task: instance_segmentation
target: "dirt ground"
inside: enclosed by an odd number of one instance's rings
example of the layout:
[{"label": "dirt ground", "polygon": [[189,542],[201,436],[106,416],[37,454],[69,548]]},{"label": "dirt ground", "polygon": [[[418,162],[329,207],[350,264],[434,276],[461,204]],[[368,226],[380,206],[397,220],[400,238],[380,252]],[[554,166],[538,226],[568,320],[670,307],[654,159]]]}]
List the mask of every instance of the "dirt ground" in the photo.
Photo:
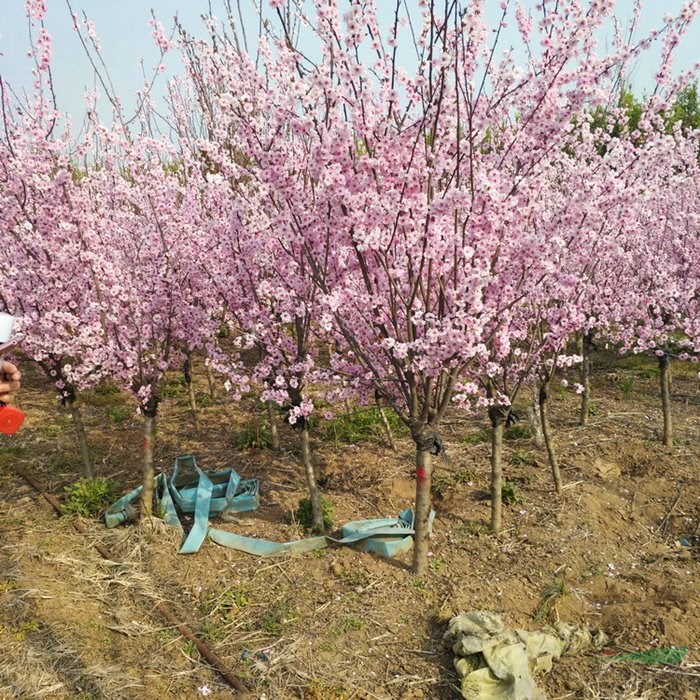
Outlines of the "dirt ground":
[{"label": "dirt ground", "polygon": [[[509,626],[537,629],[556,619],[602,629],[611,641],[601,653],[561,659],[539,683],[550,699],[700,700],[700,395],[694,369],[677,368],[673,388],[676,446],[665,449],[660,443],[661,415],[653,360],[596,358],[590,425],[577,426],[577,397],[561,388],[552,398],[553,423],[566,486],[562,499],[554,493],[545,454],[522,429],[506,441],[506,475],[517,501],[504,508],[504,529],[497,537],[489,532],[489,449],[483,421],[450,414],[443,430],[449,462],[438,462],[434,486],[435,525],[428,576],[420,581],[410,571],[411,552],[387,559],[341,547],[262,559],[206,542],[196,555],[178,555],[179,534],[155,521],[108,530],[98,519],[82,519],[86,533],[76,532],[73,517],[61,517],[13,468],[26,470],[58,498],[77,476],[80,462],[69,417],[40,376],[26,364],[21,402],[28,417],[21,431],[0,444],[0,698],[98,699],[233,698],[236,692],[155,609],[163,600],[260,700],[459,699],[459,682],[443,637],[449,619],[460,611],[478,609],[499,612]],[[260,508],[216,527],[281,541],[305,536],[289,517],[306,493],[294,433],[282,431],[283,451],[244,448],[259,410],[254,404],[236,405],[224,395],[209,401],[200,375],[201,429],[193,429],[184,387],[175,380],[168,385],[159,423],[157,467],[168,472],[176,455],[194,454],[203,468],[234,468],[244,477],[261,479]],[[394,516],[414,502],[412,443],[399,435],[395,453],[381,435],[349,443],[320,429],[313,449],[337,527],[352,519]],[[98,475],[114,480],[123,494],[140,482],[140,420],[125,409],[126,398],[115,392],[90,392],[82,406]],[[681,665],[632,664],[609,659],[619,652],[672,648],[690,647]],[[103,543],[119,561],[105,560],[93,546]]]}]

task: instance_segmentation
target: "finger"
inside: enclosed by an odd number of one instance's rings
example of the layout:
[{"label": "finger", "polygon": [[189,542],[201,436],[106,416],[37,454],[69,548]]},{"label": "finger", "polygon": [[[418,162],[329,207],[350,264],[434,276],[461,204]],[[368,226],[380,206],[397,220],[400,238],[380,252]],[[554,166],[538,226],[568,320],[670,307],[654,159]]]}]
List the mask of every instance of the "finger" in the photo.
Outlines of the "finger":
[{"label": "finger", "polygon": [[0,371],[2,374],[9,375],[19,374],[18,368],[12,363],[6,360],[0,360]]},{"label": "finger", "polygon": [[4,395],[9,393],[13,393],[19,390],[20,386],[20,381],[4,381],[0,383],[0,395]]}]

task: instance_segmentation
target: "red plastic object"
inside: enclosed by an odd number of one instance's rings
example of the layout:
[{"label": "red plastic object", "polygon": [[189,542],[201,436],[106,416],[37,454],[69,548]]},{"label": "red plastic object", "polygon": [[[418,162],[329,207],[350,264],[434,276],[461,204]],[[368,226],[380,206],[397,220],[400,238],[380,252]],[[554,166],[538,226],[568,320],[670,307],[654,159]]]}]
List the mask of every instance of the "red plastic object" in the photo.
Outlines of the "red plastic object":
[{"label": "red plastic object", "polygon": [[25,414],[20,410],[11,406],[5,406],[0,404],[0,433],[8,434],[9,435],[13,434],[18,430],[25,418]]}]

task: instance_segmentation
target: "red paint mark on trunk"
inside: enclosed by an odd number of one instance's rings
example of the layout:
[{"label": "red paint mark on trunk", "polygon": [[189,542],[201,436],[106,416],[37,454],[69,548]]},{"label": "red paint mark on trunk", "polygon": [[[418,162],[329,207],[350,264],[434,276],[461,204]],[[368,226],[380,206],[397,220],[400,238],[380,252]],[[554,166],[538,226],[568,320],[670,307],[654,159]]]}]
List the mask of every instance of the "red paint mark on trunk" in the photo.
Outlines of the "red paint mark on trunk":
[{"label": "red paint mark on trunk", "polygon": [[418,481],[422,482],[427,481],[428,477],[427,473],[423,467],[417,467],[416,470],[416,477]]}]

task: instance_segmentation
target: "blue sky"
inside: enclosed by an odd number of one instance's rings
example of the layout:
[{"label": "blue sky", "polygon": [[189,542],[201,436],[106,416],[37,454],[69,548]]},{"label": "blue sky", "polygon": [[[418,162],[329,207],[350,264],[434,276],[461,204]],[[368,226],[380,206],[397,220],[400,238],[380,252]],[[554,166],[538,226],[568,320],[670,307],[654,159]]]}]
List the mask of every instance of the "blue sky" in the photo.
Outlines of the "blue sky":
[{"label": "blue sky", "polygon": [[[158,63],[158,54],[151,37],[150,8],[167,29],[176,13],[186,28],[196,33],[201,31],[201,15],[207,13],[211,4],[214,14],[224,15],[221,0],[72,0],[73,9],[79,16],[84,11],[94,23],[102,46],[103,56],[119,95],[127,106],[132,103],[132,96],[143,84],[142,65],[149,76]],[[94,87],[94,74],[73,28],[69,12],[64,0],[47,0],[48,10],[46,26],[52,36],[52,62],[59,109],[70,112],[78,126],[84,112],[84,89]],[[17,91],[31,85],[31,64],[26,55],[28,47],[28,29],[23,0],[0,0],[0,73]],[[640,32],[662,25],[664,14],[679,12],[686,0],[647,0]],[[677,54],[676,64],[679,69],[690,69],[700,58],[700,19],[696,19]],[[631,76],[635,92],[640,94],[649,88],[658,58],[652,53],[637,64]],[[180,71],[179,61],[174,53],[165,60],[166,70],[160,81]],[[625,18],[632,4],[632,0],[618,0],[616,13]],[[252,7],[252,0],[240,0],[241,8]],[[378,0],[388,8],[395,4],[390,0]],[[498,0],[487,0],[497,10]],[[524,4],[534,5],[534,0],[524,0]]]}]

